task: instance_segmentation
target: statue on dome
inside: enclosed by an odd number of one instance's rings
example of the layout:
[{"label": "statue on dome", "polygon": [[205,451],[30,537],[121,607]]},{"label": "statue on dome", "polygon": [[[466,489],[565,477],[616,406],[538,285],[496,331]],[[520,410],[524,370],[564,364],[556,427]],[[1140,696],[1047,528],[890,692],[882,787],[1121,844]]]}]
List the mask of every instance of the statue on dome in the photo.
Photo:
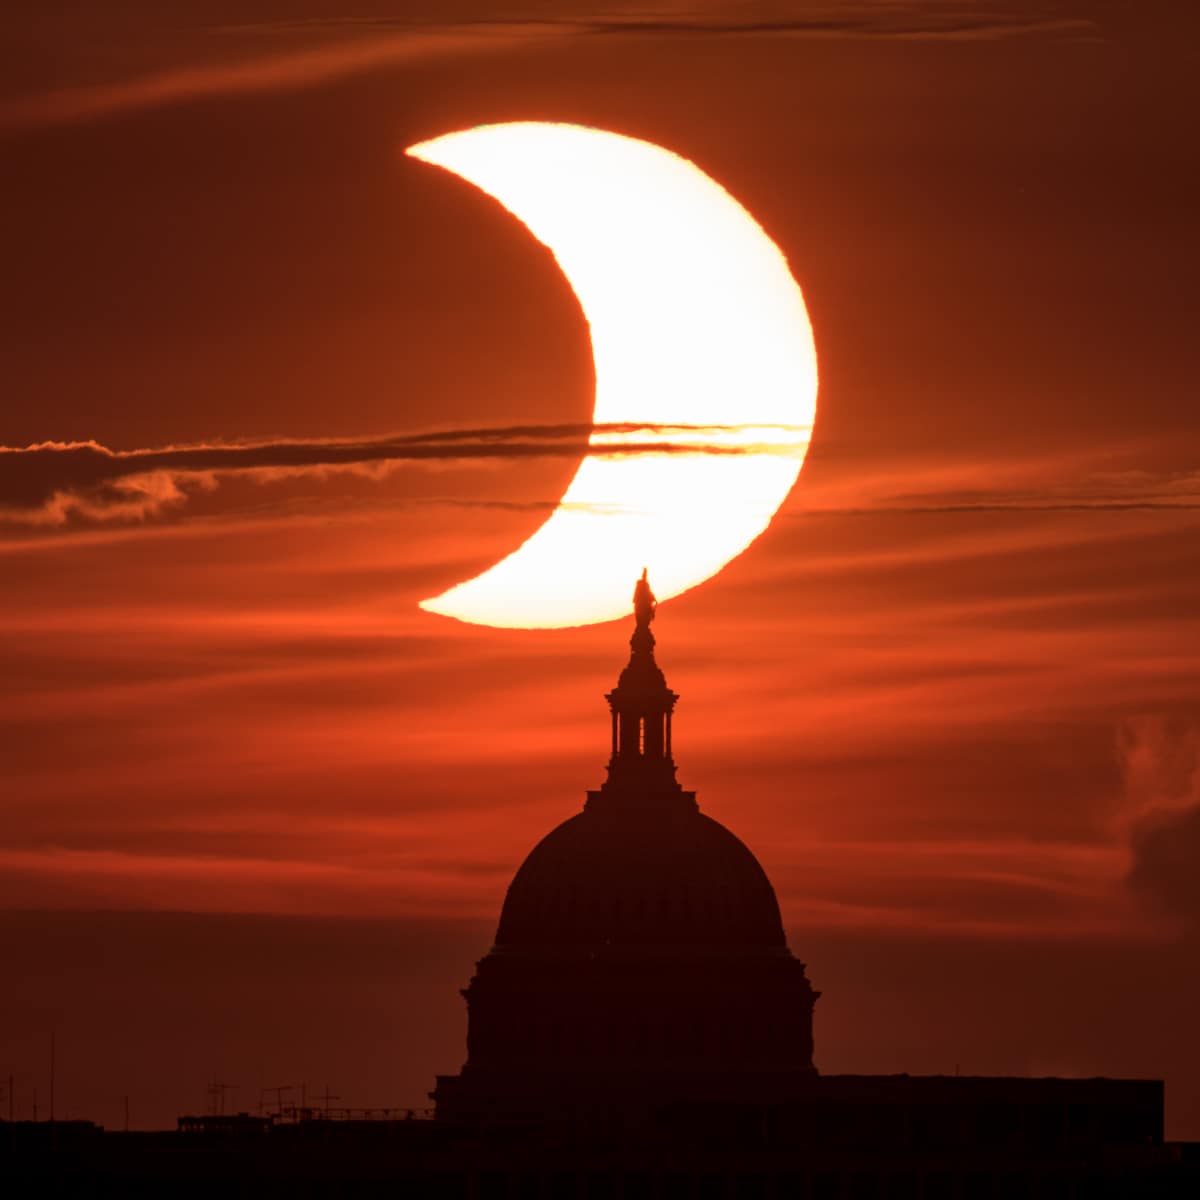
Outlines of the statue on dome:
[{"label": "statue on dome", "polygon": [[638,627],[647,629],[655,617],[657,602],[648,581],[646,568],[644,568],[641,577],[636,583],[633,598],[636,622]]}]

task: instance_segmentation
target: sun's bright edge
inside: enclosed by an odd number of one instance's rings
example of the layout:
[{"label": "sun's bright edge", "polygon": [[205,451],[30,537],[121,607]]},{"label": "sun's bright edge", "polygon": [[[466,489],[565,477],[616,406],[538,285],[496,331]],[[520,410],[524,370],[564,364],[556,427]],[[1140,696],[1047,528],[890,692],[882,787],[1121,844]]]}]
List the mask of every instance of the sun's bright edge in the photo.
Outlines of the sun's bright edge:
[{"label": "sun's bright edge", "polygon": [[[590,329],[596,378],[595,423],[707,427],[692,440],[737,452],[586,456],[552,517],[514,552],[482,574],[421,603],[421,608],[471,623],[512,628],[560,628],[626,617],[634,580],[646,566],[661,601],[710,579],[763,532],[797,480],[815,415],[818,362],[803,297],[781,251],[743,207],[693,163],[661,147],[609,132],[567,124],[515,123],[474,128],[411,146],[406,154],[447,169],[495,198],[551,250],[580,302]],[[590,443],[610,453],[623,441],[646,442],[648,433],[596,433]]]}]

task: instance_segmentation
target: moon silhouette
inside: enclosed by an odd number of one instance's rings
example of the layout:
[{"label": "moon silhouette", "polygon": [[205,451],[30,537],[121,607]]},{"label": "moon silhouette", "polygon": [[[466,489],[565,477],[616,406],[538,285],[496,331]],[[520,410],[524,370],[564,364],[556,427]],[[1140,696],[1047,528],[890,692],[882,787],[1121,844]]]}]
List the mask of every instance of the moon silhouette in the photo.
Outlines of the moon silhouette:
[{"label": "moon silhouette", "polygon": [[620,455],[622,442],[646,442],[647,434],[593,430],[588,451],[556,510],[526,542],[490,569],[420,604],[425,609],[467,622],[502,627],[570,627],[627,616],[630,582],[648,565],[657,595],[667,600],[713,576],[763,532],[791,489],[804,460],[815,412],[818,365],[805,301],[781,251],[745,209],[698,167],[662,147],[610,132],[569,124],[511,123],[469,129],[413,145],[407,154],[456,174],[499,201],[551,250],[579,301],[590,328],[596,383],[594,424],[674,427],[664,438],[674,451]]}]

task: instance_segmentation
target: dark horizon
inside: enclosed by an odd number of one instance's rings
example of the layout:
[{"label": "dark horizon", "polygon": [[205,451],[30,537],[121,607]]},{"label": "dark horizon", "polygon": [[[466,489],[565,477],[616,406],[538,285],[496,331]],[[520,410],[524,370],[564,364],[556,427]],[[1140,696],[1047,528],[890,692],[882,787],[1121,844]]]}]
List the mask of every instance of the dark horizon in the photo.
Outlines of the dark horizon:
[{"label": "dark horizon", "polygon": [[[57,1116],[122,1128],[125,1095],[129,1096],[133,1129],[173,1129],[178,1115],[204,1112],[208,1086],[214,1078],[241,1085],[226,1107],[258,1112],[258,1088],[306,1082],[312,1100],[328,1085],[354,1108],[428,1108],[433,1076],[461,1062],[466,1022],[458,992],[495,933],[495,921],[448,921],[437,931],[388,918],[316,918],[226,914],[30,912],[7,910],[0,919],[8,961],[26,966],[27,1000],[13,1015],[45,1017],[71,993],[106,980],[87,1019],[8,1031],[6,1063],[17,1063],[17,1117],[31,1116],[32,1087],[37,1086],[42,1120],[47,1115],[51,1028],[57,1028]],[[983,946],[959,939],[874,938],[852,933],[809,935],[789,927],[788,940],[801,952],[824,996],[815,1016],[818,1066],[827,1073],[1173,1078],[1178,1029],[1186,1027],[1187,997],[1179,993],[1179,967],[1148,948],[1134,961],[1136,978],[1112,979],[1110,958],[1101,944],[1032,954],[1027,948]],[[1172,998],[1152,1047],[1115,1044],[1124,1039],[1121,1018],[1146,986]],[[1112,1004],[1088,1027],[1065,1005],[1032,1023],[1028,1015],[1042,996],[1084,984],[1097,992],[1115,984]],[[1194,1140],[1196,1101],[1183,1078],[1166,1092],[1167,1139]],[[222,951],[234,959],[235,988],[211,977],[207,964]],[[991,1045],[968,1052],[980,1010],[995,1017]],[[66,965],[62,956],[83,945],[102,963]],[[333,967],[361,985],[357,994],[336,979],[309,986]],[[1115,1043],[1110,1054],[1096,1057],[1089,1044],[1098,1035]],[[928,979],[940,973],[946,988],[930,1005]],[[133,998],[158,996],[159,1007],[138,1009]],[[396,1010],[397,996],[407,997],[403,1020]],[[960,964],[956,977],[943,973],[950,961]],[[169,1054],[179,1063],[168,1070],[159,1066]]]}]

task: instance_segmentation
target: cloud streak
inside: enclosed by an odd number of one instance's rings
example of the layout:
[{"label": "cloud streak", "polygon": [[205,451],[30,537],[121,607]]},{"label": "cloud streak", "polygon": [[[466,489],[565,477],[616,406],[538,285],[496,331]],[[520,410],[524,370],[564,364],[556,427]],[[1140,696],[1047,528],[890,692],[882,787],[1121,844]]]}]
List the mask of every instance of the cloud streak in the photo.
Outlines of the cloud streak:
[{"label": "cloud streak", "polygon": [[[301,476],[319,478],[338,471],[379,477],[400,465],[457,461],[597,456],[794,453],[807,443],[807,429],[778,426],[697,426],[620,423],[593,425],[530,425],[443,431],[366,440],[276,440],[237,444],[202,444],[118,452],[98,442],[45,442],[23,447],[0,447],[0,520],[29,524],[62,524],[74,516],[93,521],[143,519],[185,502],[190,492],[213,489],[222,477],[241,475],[263,483]],[[762,442],[728,441],[727,434],[761,433]],[[790,432],[795,440],[782,442],[779,433]]]},{"label": "cloud streak", "polygon": [[1180,465],[1174,469],[1148,469],[1141,465],[1150,456],[1146,448],[1113,445],[1046,453],[1031,457],[1017,453],[990,458],[889,460],[862,456],[851,444],[831,445],[818,439],[811,451],[803,506],[791,509],[791,517],[851,517],[881,513],[923,515],[985,514],[989,513],[1192,512],[1200,510],[1200,467]]},{"label": "cloud streak", "polygon": [[[494,19],[443,24],[383,18],[345,18],[221,27],[209,32],[247,36],[288,37],[288,48],[232,61],[174,67],[109,84],[55,89],[18,98],[0,106],[0,128],[19,129],[101,119],[125,113],[233,95],[299,90],[359,74],[422,61],[494,53],[568,39],[630,37],[776,37],[892,39],[906,41],[975,41],[1037,36],[1095,38],[1099,31],[1094,21],[1075,17],[1041,17],[1020,11],[958,4],[820,5],[799,16],[750,13],[734,18],[714,7],[696,5],[666,16],[659,9],[569,17]],[[299,36],[322,40],[320,44],[297,50],[294,43]]]},{"label": "cloud streak", "polygon": [[[223,480],[240,477],[263,485],[296,478],[319,482],[341,473],[379,480],[402,466],[555,458],[581,459],[585,456],[799,454],[807,444],[811,429],[798,426],[735,425],[713,426],[626,423],[521,425],[437,431],[372,439],[277,439],[238,443],[210,443],[119,451],[95,441],[39,443],[24,447],[0,447],[0,523],[47,527],[146,520],[184,505],[192,495],[216,489]],[[1038,463],[1000,463],[987,472],[987,477],[1012,479],[1008,488],[970,486],[981,474],[977,467],[955,471],[911,464],[900,473],[875,470],[854,472],[834,484],[809,483],[788,515],[794,519],[857,517],[884,513],[922,515],[1037,513],[1200,512],[1200,471],[1096,471],[1076,463],[1077,477],[1064,481],[1060,463],[1049,473]],[[526,511],[553,510],[562,500],[551,498],[483,498],[440,495],[410,499],[410,503]]]},{"label": "cloud streak", "polygon": [[336,42],[302,50],[295,49],[234,61],[175,67],[104,85],[62,88],[30,95],[0,105],[0,128],[14,129],[65,124],[100,119],[125,113],[227,96],[299,90],[365,72],[439,57],[462,56],[506,49],[522,38],[517,29],[449,26]]}]

